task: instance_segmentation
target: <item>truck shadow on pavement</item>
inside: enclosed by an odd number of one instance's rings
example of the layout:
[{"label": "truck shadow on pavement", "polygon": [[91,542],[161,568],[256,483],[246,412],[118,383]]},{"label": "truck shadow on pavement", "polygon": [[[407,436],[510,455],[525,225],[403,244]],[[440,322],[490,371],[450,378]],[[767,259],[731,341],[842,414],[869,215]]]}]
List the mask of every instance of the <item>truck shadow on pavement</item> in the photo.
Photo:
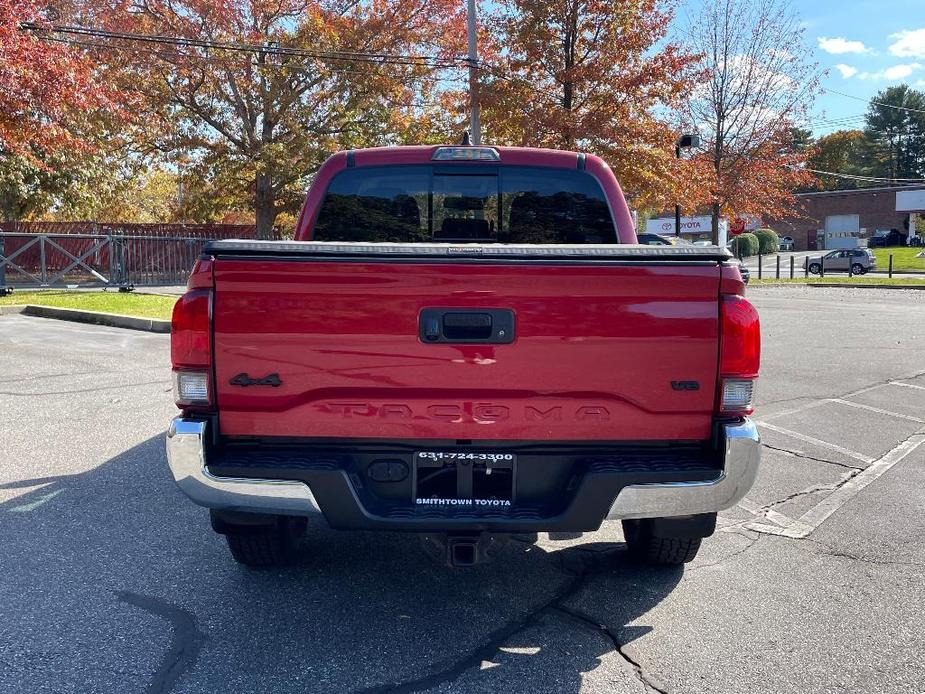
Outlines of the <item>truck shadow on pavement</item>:
[{"label": "truck shadow on pavement", "polygon": [[[30,690],[85,691],[211,692],[224,690],[282,692],[577,691],[598,677],[610,692],[624,679],[628,690],[662,687],[625,647],[650,628],[632,624],[671,593],[683,575],[682,569],[652,570],[629,565],[622,542],[597,542],[593,532],[562,547],[511,540],[493,562],[466,569],[450,569],[427,555],[417,537],[408,534],[338,532],[317,523],[311,526],[293,566],[257,572],[234,564],[222,538],[211,531],[206,511],[191,504],[174,485],[167,468],[161,436],[155,436],[84,474],[0,484],[0,490],[37,488],[0,504],[0,535],[5,539],[0,565],[11,599],[0,611],[25,657],[34,661],[28,668],[0,670],[0,688],[24,686]],[[44,643],[56,633],[72,634],[68,658],[49,666],[40,657]],[[32,615],[34,602],[52,607],[41,616]]]}]

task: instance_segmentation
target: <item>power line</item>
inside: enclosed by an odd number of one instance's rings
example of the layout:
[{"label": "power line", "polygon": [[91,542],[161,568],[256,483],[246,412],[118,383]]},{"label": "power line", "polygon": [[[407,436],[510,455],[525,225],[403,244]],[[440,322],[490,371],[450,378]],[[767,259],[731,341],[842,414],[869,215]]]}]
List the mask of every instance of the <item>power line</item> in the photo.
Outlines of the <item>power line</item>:
[{"label": "power line", "polygon": [[99,39],[117,40],[215,50],[319,59],[323,61],[345,61],[441,68],[458,67],[467,61],[459,58],[445,58],[438,56],[331,50],[327,51],[293,48],[269,44],[262,45],[215,41],[154,34],[141,34],[111,31],[90,27],[62,25],[54,25],[47,27],[27,22],[19,25],[22,30],[35,32],[39,34],[61,34],[83,36]]},{"label": "power line", "polygon": [[837,118],[827,119],[818,121],[814,121],[809,124],[813,125],[822,125],[841,124],[855,122],[866,119],[866,115],[857,115],[855,116],[848,116]]},{"label": "power line", "polygon": [[[176,55],[167,53],[154,47],[133,47],[125,45],[53,37],[49,36],[40,36],[39,40],[72,46],[96,49],[126,51],[143,51],[163,59],[175,59]],[[327,64],[314,66],[310,66],[300,63],[258,63],[249,59],[245,64],[254,68],[270,68],[282,70],[303,71],[307,72],[317,70],[322,71],[364,75],[370,74],[359,69],[343,66],[337,67]],[[204,63],[226,67],[230,67],[226,61],[204,55],[196,55],[182,54],[182,57]],[[463,78],[439,77],[440,82],[461,82]],[[409,82],[402,80],[402,85]]]},{"label": "power line", "polygon": [[915,113],[925,114],[925,110],[905,107],[867,99],[828,88],[823,88],[823,91],[834,93],[845,97],[854,99],[887,108]]},{"label": "power line", "polygon": [[880,183],[892,183],[912,186],[920,184],[925,184],[925,178],[921,179],[915,178],[892,178],[863,176],[833,172],[810,169],[803,169],[812,173],[840,178],[865,182]]}]

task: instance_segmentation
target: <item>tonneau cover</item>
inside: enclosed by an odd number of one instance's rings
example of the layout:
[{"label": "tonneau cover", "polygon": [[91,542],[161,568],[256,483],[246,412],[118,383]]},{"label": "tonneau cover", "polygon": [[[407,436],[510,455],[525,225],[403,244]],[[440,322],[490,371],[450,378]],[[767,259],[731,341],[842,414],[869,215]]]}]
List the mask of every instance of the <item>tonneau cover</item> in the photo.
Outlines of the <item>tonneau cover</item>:
[{"label": "tonneau cover", "polygon": [[503,260],[552,260],[577,259],[587,261],[608,261],[617,260],[681,262],[724,262],[734,257],[728,250],[715,246],[654,246],[638,244],[574,245],[457,244],[435,243],[385,243],[297,241],[218,240],[207,243],[203,251],[204,256],[227,257],[279,256],[284,257],[319,257],[334,261],[338,258],[379,258],[388,257],[419,258],[479,258]]}]

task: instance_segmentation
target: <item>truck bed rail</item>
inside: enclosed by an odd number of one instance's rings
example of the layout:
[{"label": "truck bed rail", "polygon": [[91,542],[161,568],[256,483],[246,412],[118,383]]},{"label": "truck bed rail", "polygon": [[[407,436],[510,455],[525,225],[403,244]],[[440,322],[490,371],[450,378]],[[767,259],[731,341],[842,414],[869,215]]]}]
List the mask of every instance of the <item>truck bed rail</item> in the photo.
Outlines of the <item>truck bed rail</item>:
[{"label": "truck bed rail", "polygon": [[725,262],[733,257],[728,250],[715,246],[658,246],[623,244],[593,245],[586,244],[566,245],[551,244],[545,245],[405,243],[387,243],[291,241],[217,240],[209,243],[203,249],[204,257],[272,257],[339,260],[396,258],[453,260],[548,261],[584,262],[637,261],[701,263]]}]

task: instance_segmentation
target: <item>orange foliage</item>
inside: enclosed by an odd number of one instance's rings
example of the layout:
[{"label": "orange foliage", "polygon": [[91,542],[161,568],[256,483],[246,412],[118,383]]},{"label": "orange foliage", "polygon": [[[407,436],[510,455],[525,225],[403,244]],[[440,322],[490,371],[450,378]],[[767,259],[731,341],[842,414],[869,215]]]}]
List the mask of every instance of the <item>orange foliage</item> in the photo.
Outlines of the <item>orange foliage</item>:
[{"label": "orange foliage", "polygon": [[71,130],[72,121],[79,118],[81,113],[111,105],[106,91],[96,82],[91,65],[78,50],[62,44],[43,41],[34,33],[22,30],[19,25],[24,22],[47,24],[40,15],[39,6],[34,0],[0,0],[0,151],[5,150],[30,156],[30,148],[36,147],[49,151],[65,146],[80,147],[86,144]]},{"label": "orange foliage", "polygon": [[584,150],[605,157],[636,207],[660,207],[680,201],[691,207],[708,199],[707,172],[700,161],[676,161],[674,147],[678,134],[668,118],[673,104],[684,97],[698,76],[697,58],[674,43],[659,44],[665,36],[672,16],[655,0],[620,2],[605,0],[550,2],[546,0],[506,0],[488,23],[498,43],[491,48],[499,57],[486,67],[483,110],[487,142]]}]

